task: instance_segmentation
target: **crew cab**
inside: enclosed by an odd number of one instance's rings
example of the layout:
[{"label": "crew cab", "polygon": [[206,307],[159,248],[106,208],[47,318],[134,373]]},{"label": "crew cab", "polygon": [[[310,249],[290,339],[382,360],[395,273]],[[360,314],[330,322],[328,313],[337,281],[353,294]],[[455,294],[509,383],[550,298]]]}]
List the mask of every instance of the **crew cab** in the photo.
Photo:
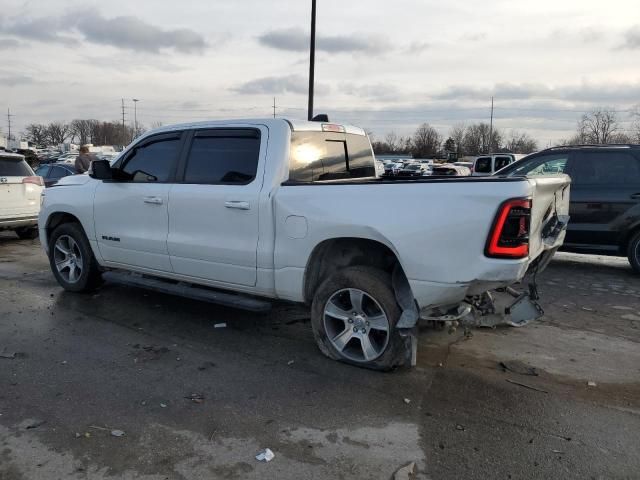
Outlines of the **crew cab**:
[{"label": "crew cab", "polygon": [[0,151],[0,230],[13,230],[22,239],[33,239],[38,237],[37,221],[40,208],[40,195],[44,187],[43,179],[35,174],[22,155],[4,151]]},{"label": "crew cab", "polygon": [[[368,368],[385,369],[415,361],[417,320],[421,319],[520,325],[541,315],[534,280],[562,243],[567,219],[570,180],[565,174],[540,178],[420,178],[400,180],[376,178],[371,142],[361,128],[322,122],[259,119],[191,123],[165,127],[148,132],[128,147],[115,161],[93,161],[89,174],[66,177],[45,191],[40,220],[40,238],[57,281],[67,291],[84,292],[97,288],[104,276],[148,288],[251,308],[276,298],[310,305],[312,327],[319,349],[328,357]],[[517,283],[532,284],[520,293]],[[406,210],[397,205],[421,205]]]}]

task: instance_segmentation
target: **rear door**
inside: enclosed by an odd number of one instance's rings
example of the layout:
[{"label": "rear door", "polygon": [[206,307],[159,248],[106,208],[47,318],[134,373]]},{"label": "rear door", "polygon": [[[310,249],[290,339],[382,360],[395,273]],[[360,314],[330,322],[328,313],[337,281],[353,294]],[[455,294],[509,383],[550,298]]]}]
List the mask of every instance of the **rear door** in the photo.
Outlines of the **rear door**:
[{"label": "rear door", "polygon": [[259,202],[268,142],[268,130],[261,125],[243,128],[225,128],[197,130],[192,133],[186,155],[182,159],[177,183],[171,188],[169,204],[168,252],[175,273],[220,283],[248,286],[255,286],[257,278],[257,249],[259,230]]},{"label": "rear door", "polygon": [[33,171],[23,159],[21,156],[7,155],[5,156],[0,155],[0,218],[18,217],[38,215],[39,209],[40,195],[42,187],[33,182],[24,182],[24,179],[34,175]]},{"label": "rear door", "polygon": [[630,209],[638,208],[640,201],[640,161],[630,150],[620,149],[620,151],[591,151],[577,152],[568,172],[572,178],[571,209],[570,229],[567,238],[568,243],[587,245],[597,245],[614,251],[618,249],[620,233],[628,227]]}]

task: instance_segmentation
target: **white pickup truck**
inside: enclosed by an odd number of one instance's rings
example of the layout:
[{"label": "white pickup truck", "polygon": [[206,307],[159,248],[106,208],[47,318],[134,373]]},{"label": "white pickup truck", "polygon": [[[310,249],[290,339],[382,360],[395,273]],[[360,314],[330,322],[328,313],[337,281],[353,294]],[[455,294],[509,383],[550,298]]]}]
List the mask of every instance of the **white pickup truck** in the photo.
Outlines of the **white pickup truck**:
[{"label": "white pickup truck", "polygon": [[[321,351],[331,358],[374,369],[386,369],[415,360],[415,334],[418,318],[486,324],[508,323],[518,325],[540,316],[534,274],[543,268],[562,243],[567,220],[570,180],[565,174],[534,178],[421,177],[417,179],[387,180],[376,177],[371,143],[361,128],[329,123],[263,119],[192,123],[155,129],[135,141],[114,161],[93,161],[89,175],[68,176],[44,192],[39,228],[41,242],[48,255],[53,273],[63,289],[80,292],[96,289],[104,276],[126,283],[257,310],[273,298],[310,304],[313,331]],[[517,283],[528,285],[523,294],[511,287]]]}]

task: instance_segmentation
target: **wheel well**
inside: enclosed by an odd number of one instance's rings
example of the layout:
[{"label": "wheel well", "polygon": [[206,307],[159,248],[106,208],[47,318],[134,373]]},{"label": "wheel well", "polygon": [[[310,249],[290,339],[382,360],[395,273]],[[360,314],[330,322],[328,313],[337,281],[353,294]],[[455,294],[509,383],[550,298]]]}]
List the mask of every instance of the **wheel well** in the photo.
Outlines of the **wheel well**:
[{"label": "wheel well", "polygon": [[399,260],[391,249],[382,243],[374,240],[359,238],[337,238],[323,241],[315,247],[309,259],[305,273],[304,297],[307,304],[312,301],[314,293],[322,282],[332,273],[339,269],[356,265],[363,265],[372,266],[391,273],[397,265],[402,270]]},{"label": "wheel well", "polygon": [[77,223],[81,225],[81,223],[78,218],[71,214],[64,212],[55,212],[48,217],[46,228],[46,237],[48,242],[51,235],[55,228],[64,223]]}]

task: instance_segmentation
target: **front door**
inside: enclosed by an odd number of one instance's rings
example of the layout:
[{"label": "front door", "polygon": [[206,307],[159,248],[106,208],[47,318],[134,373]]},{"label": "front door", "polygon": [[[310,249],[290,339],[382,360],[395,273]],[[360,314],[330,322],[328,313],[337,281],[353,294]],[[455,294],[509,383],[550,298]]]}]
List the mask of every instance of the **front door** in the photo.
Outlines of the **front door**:
[{"label": "front door", "polygon": [[619,232],[625,229],[625,215],[628,210],[640,203],[640,160],[630,152],[620,148],[620,151],[605,151],[601,152],[591,151],[576,153],[569,172],[572,179],[571,192],[570,227],[567,236],[567,242],[585,245],[596,245],[600,247],[609,247],[612,251],[617,250],[619,243]]},{"label": "front door", "polygon": [[169,191],[174,180],[179,155],[183,144],[182,132],[154,136],[143,140],[115,165],[114,180],[101,181],[96,190],[94,204],[94,214],[96,235],[99,249],[104,260],[113,264],[118,264],[165,272],[172,272],[167,249]]},{"label": "front door", "polygon": [[254,286],[257,278],[257,250],[259,227],[259,200],[262,184],[268,132],[264,127],[195,130],[187,152],[179,169],[178,182],[171,189],[169,197],[169,223],[168,250],[175,273],[219,283]]}]

